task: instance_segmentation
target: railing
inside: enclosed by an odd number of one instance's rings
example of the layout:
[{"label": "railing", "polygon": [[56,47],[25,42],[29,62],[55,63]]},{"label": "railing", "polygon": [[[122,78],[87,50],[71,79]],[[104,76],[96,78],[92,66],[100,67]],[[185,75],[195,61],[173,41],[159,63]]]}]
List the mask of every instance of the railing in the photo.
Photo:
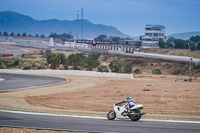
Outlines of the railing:
[{"label": "railing", "polygon": [[133,79],[133,75],[131,74],[124,74],[114,73],[100,72],[88,71],[72,70],[50,70],[52,69],[48,70],[19,70],[21,69],[17,70],[5,69],[0,69],[0,72],[7,73],[12,73],[29,74],[40,74],[57,75],[67,75],[84,76],[101,77],[119,78],[132,79]]}]

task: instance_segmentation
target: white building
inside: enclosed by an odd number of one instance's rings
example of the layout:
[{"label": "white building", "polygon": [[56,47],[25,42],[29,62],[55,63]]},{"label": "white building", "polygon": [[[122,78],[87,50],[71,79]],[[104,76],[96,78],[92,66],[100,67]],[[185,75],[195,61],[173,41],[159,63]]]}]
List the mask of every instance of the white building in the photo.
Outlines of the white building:
[{"label": "white building", "polygon": [[159,48],[158,44],[159,40],[160,39],[164,39],[162,40],[166,41],[165,32],[165,27],[162,25],[146,25],[145,28],[145,36],[142,36],[142,48]]},{"label": "white building", "polygon": [[50,38],[49,43],[49,47],[53,47],[54,45],[54,43],[53,38]]}]

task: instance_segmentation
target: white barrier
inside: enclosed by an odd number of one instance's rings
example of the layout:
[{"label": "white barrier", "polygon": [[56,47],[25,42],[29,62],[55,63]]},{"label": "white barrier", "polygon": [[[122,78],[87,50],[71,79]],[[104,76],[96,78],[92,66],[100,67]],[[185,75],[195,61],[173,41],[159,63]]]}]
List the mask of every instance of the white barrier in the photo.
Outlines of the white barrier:
[{"label": "white barrier", "polygon": [[0,44],[7,45],[12,45],[17,43],[14,42],[0,42]]},{"label": "white barrier", "polygon": [[119,78],[133,79],[133,75],[131,74],[122,74],[114,73],[100,72],[88,71],[72,70],[48,70],[50,69],[46,70],[19,70],[21,69],[16,70],[4,69],[0,69],[0,72],[7,73],[13,73],[30,74],[40,74],[57,75],[67,75],[84,76],[101,77]]}]

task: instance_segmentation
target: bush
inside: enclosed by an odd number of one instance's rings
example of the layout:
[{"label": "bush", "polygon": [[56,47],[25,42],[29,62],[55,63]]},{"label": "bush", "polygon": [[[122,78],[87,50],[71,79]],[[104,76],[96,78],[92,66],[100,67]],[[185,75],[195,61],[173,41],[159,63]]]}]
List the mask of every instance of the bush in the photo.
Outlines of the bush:
[{"label": "bush", "polygon": [[6,69],[6,67],[3,63],[3,62],[0,61],[0,69]]},{"label": "bush", "polygon": [[92,71],[92,70],[100,65],[100,61],[98,60],[100,56],[100,54],[98,53],[92,53],[94,54],[89,54],[88,57],[86,57],[84,61],[86,66],[88,69],[88,70]]},{"label": "bush", "polygon": [[22,69],[25,70],[30,70],[30,67],[28,66],[26,66]]},{"label": "bush", "polygon": [[134,70],[134,73],[137,74],[141,74],[142,72],[142,70],[138,68]]},{"label": "bush", "polygon": [[19,64],[19,60],[15,60],[13,64],[16,66],[20,65]]},{"label": "bush", "polygon": [[36,68],[38,69],[44,69],[44,67],[43,66],[39,66],[39,67]]},{"label": "bush", "polygon": [[153,69],[152,72],[152,74],[162,74],[162,71],[159,69]]},{"label": "bush", "polygon": [[[80,67],[77,67],[73,68],[73,70],[81,70],[81,68]],[[91,70],[87,70],[85,71],[89,71]]]},{"label": "bush", "polygon": [[143,91],[152,91],[149,89],[143,89]]},{"label": "bush", "polygon": [[122,67],[118,60],[116,59],[115,59],[111,61],[109,65],[109,69],[110,68],[112,72],[119,73],[120,73]]},{"label": "bush", "polygon": [[6,63],[6,67],[9,68],[15,67],[14,66],[14,64],[10,62],[8,63]]},{"label": "bush", "polygon": [[102,65],[98,67],[98,72],[109,72],[107,66],[104,66]]},{"label": "bush", "polygon": [[126,63],[124,69],[124,73],[131,73],[132,71],[132,65],[130,63]]}]

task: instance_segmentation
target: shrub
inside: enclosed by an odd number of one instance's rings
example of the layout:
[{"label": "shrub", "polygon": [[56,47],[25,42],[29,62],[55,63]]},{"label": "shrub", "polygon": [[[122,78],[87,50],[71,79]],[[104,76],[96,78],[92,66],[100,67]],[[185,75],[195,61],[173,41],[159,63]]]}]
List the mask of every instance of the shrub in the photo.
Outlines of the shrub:
[{"label": "shrub", "polygon": [[162,71],[159,69],[153,69],[152,72],[152,74],[162,74]]},{"label": "shrub", "polygon": [[120,73],[122,65],[121,67],[121,65],[117,59],[115,59],[111,61],[109,65],[109,69],[110,68],[112,72]]},{"label": "shrub", "polygon": [[98,72],[109,72],[107,66],[104,66],[102,65],[98,67]]},{"label": "shrub", "polygon": [[6,67],[9,68],[15,67],[14,66],[14,64],[10,62],[8,62],[7,64],[6,62]]},{"label": "shrub", "polygon": [[0,61],[0,69],[6,69],[6,67],[3,63],[3,62]]},{"label": "shrub", "polygon": [[36,68],[38,69],[43,69],[44,67],[43,66],[39,66],[39,67]]},{"label": "shrub", "polygon": [[143,89],[143,91],[152,91],[149,89]]},{"label": "shrub", "polygon": [[75,53],[77,54],[72,54],[69,56],[68,56],[66,64],[68,66],[73,66],[74,71],[75,70],[78,70],[81,69],[76,67],[83,67],[84,66],[84,62],[86,59],[84,54],[80,53]]},{"label": "shrub", "polygon": [[130,63],[126,63],[124,69],[124,73],[131,73],[132,71],[132,65]]},{"label": "shrub", "polygon": [[49,58],[49,62],[51,65],[50,69],[51,67],[51,69],[55,69],[59,66],[60,62],[61,62],[60,57],[58,53],[51,53]]},{"label": "shrub", "polygon": [[28,66],[26,66],[22,69],[25,70],[30,70],[30,67]]},{"label": "shrub", "polygon": [[16,66],[20,65],[19,64],[19,60],[15,60],[13,64]]},{"label": "shrub", "polygon": [[[77,67],[73,68],[73,70],[81,70],[81,68],[80,67]],[[91,70],[86,70],[89,71]]]},{"label": "shrub", "polygon": [[142,70],[138,68],[134,70],[134,73],[137,74],[141,74],[142,72]]}]

